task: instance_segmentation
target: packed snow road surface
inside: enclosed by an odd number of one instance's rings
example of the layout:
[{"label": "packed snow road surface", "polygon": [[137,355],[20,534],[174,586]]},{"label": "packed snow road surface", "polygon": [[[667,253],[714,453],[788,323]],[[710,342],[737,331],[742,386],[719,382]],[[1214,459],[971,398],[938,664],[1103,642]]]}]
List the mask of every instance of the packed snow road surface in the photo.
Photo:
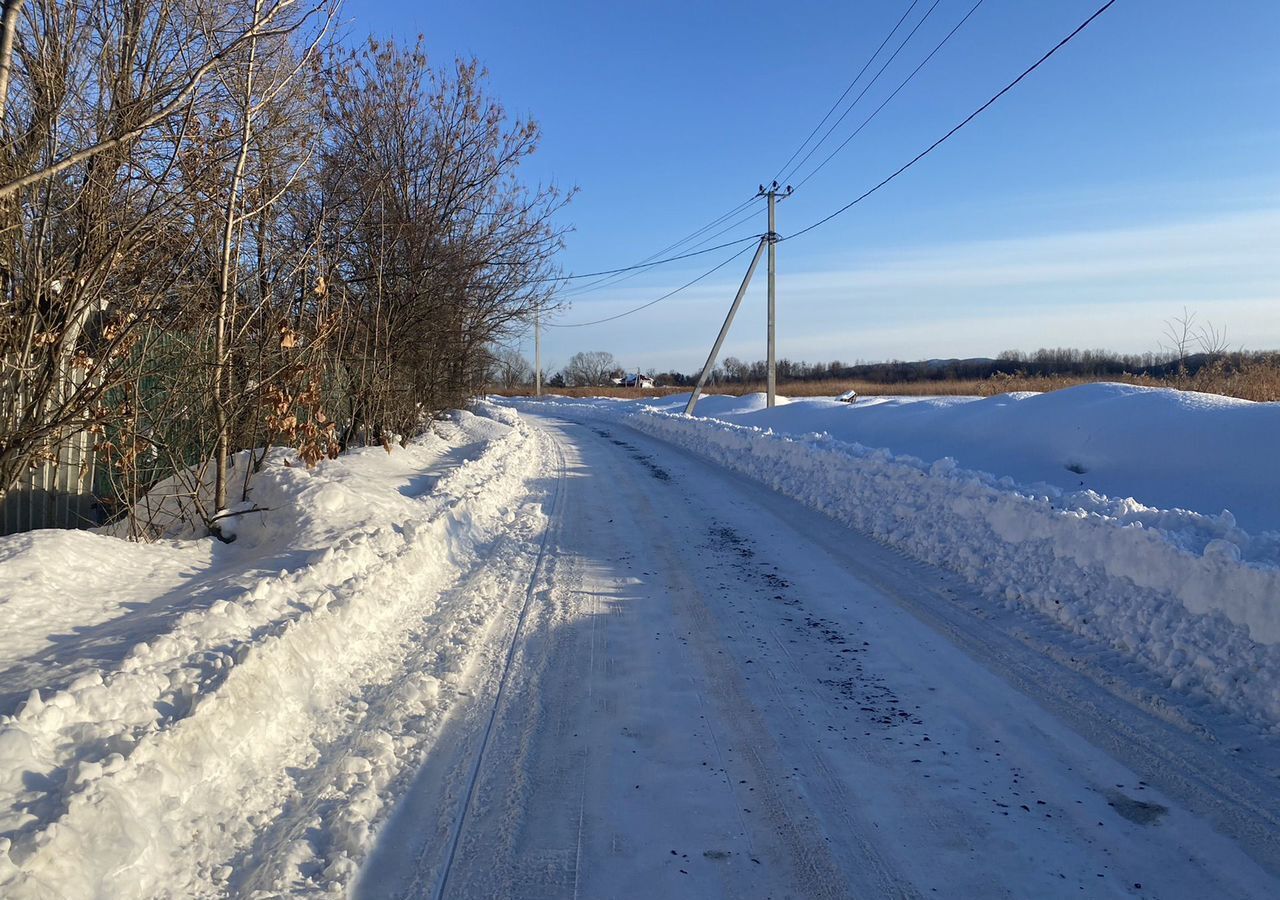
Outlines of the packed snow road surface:
[{"label": "packed snow road surface", "polygon": [[0,612],[23,633],[6,642],[0,694],[0,717],[0,895],[16,897],[345,896],[377,898],[1037,896],[1274,897],[1280,890],[1280,754],[1263,705],[1227,704],[1140,664],[1136,657],[1022,605],[998,602],[960,573],[923,564],[735,471],[727,444],[693,441],[657,419],[638,432],[622,417],[585,405],[521,404],[521,414],[483,403],[402,452],[364,451],[313,470],[269,465],[254,500],[276,513],[244,517],[238,543],[213,551],[203,542],[153,544],[121,557],[119,577],[97,556],[96,591],[60,607],[38,592],[63,590],[67,575],[39,562],[61,551],[71,566],[108,538],[87,534],[72,554],[50,532],[0,542]]},{"label": "packed snow road surface", "polygon": [[[995,619],[956,581],[919,566],[751,482],[608,420],[537,418],[525,414],[561,451],[564,470],[547,482],[553,499],[547,541],[498,695],[458,718],[384,828],[356,886],[358,897],[638,897],[1129,896],[1273,896],[1278,887],[1275,781],[1216,745],[1159,719],[1080,670],[1047,660],[1031,621]],[[1126,676],[1101,653],[1095,661],[1103,682]],[[1125,689],[1159,691],[1133,674]]]}]

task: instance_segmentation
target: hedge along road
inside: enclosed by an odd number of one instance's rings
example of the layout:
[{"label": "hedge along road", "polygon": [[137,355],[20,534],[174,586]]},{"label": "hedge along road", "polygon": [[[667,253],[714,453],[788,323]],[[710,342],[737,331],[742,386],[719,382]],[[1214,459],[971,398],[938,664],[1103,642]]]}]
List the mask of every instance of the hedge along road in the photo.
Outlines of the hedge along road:
[{"label": "hedge along road", "polygon": [[[1031,617],[995,607],[944,573],[915,563],[773,492],[605,417],[551,418],[529,403],[520,408],[543,436],[547,532],[510,627],[511,641],[483,665],[472,703],[458,705],[422,769],[382,830],[357,884],[357,897],[636,897],[1064,896],[1265,897],[1280,892],[1279,805],[1266,758],[1247,758],[1180,725],[1179,699],[1135,669]],[[1219,735],[1237,726],[1223,718]]]}]

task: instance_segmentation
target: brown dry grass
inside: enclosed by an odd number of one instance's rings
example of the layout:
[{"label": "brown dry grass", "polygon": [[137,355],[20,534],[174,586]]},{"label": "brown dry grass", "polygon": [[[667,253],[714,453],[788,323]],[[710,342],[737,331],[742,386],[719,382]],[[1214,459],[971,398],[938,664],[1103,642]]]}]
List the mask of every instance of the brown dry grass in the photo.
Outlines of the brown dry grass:
[{"label": "brown dry grass", "polygon": [[[779,384],[779,392],[788,397],[835,396],[853,389],[861,396],[987,396],[1016,391],[1047,392],[1085,384],[1107,381],[1154,387],[1169,387],[1262,402],[1280,401],[1280,361],[1255,361],[1234,369],[1224,365],[1206,367],[1194,375],[1163,379],[1130,375],[1098,377],[1046,376],[996,376],[988,379],[914,382],[883,384],[852,380],[824,380]],[[650,389],[613,387],[545,389],[547,393],[573,397],[613,397],[623,399],[662,397],[690,391],[690,387],[662,387]],[[766,390],[763,382],[709,387],[706,392],[739,396]],[[505,396],[532,396],[532,387],[492,390],[494,394]]]},{"label": "brown dry grass", "polygon": [[1234,369],[1224,365],[1210,365],[1193,376],[1179,380],[1177,386],[1183,389],[1199,391],[1261,402],[1280,402],[1280,360],[1271,359],[1251,362]]}]

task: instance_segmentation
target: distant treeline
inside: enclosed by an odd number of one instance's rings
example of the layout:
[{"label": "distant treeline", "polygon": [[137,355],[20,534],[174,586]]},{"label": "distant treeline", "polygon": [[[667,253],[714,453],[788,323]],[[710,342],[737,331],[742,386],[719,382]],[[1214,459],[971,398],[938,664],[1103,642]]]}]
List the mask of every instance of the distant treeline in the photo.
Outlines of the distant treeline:
[{"label": "distant treeline", "polygon": [[[1031,353],[1015,350],[1004,351],[994,358],[936,359],[918,361],[852,362],[835,361],[818,363],[778,359],[777,378],[783,382],[839,380],[887,384],[972,380],[1014,375],[1095,377],[1138,375],[1161,379],[1182,375],[1195,375],[1210,364],[1236,368],[1250,363],[1280,361],[1280,352],[1195,353],[1183,356],[1173,353],[1122,354],[1109,351],[1071,348],[1042,348]],[[730,356],[713,373],[715,382],[734,384],[764,382],[767,373],[765,360],[746,362]],[[664,372],[654,373],[658,384],[682,386],[696,382],[697,373]]]}]

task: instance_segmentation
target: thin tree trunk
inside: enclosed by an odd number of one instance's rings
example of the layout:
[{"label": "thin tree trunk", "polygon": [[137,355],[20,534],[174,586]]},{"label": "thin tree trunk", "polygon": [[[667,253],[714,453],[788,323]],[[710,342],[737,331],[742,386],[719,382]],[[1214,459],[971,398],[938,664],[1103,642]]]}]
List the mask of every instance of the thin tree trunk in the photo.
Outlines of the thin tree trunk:
[{"label": "thin tree trunk", "polygon": [[3,120],[7,106],[7,97],[11,80],[13,49],[18,20],[25,0],[4,0],[3,9],[3,18],[0,22],[0,124]]},{"label": "thin tree trunk", "polygon": [[[231,284],[237,204],[246,166],[252,131],[253,91],[256,60],[257,36],[263,0],[255,0],[252,36],[249,43],[243,99],[243,117],[239,152],[227,195],[221,252],[215,333],[215,350],[213,395],[217,435],[215,456],[214,516],[223,511],[227,506],[230,445],[230,427],[227,414],[227,406],[230,400],[230,371],[227,364]],[[220,534],[216,522],[211,527],[215,534]]]}]

